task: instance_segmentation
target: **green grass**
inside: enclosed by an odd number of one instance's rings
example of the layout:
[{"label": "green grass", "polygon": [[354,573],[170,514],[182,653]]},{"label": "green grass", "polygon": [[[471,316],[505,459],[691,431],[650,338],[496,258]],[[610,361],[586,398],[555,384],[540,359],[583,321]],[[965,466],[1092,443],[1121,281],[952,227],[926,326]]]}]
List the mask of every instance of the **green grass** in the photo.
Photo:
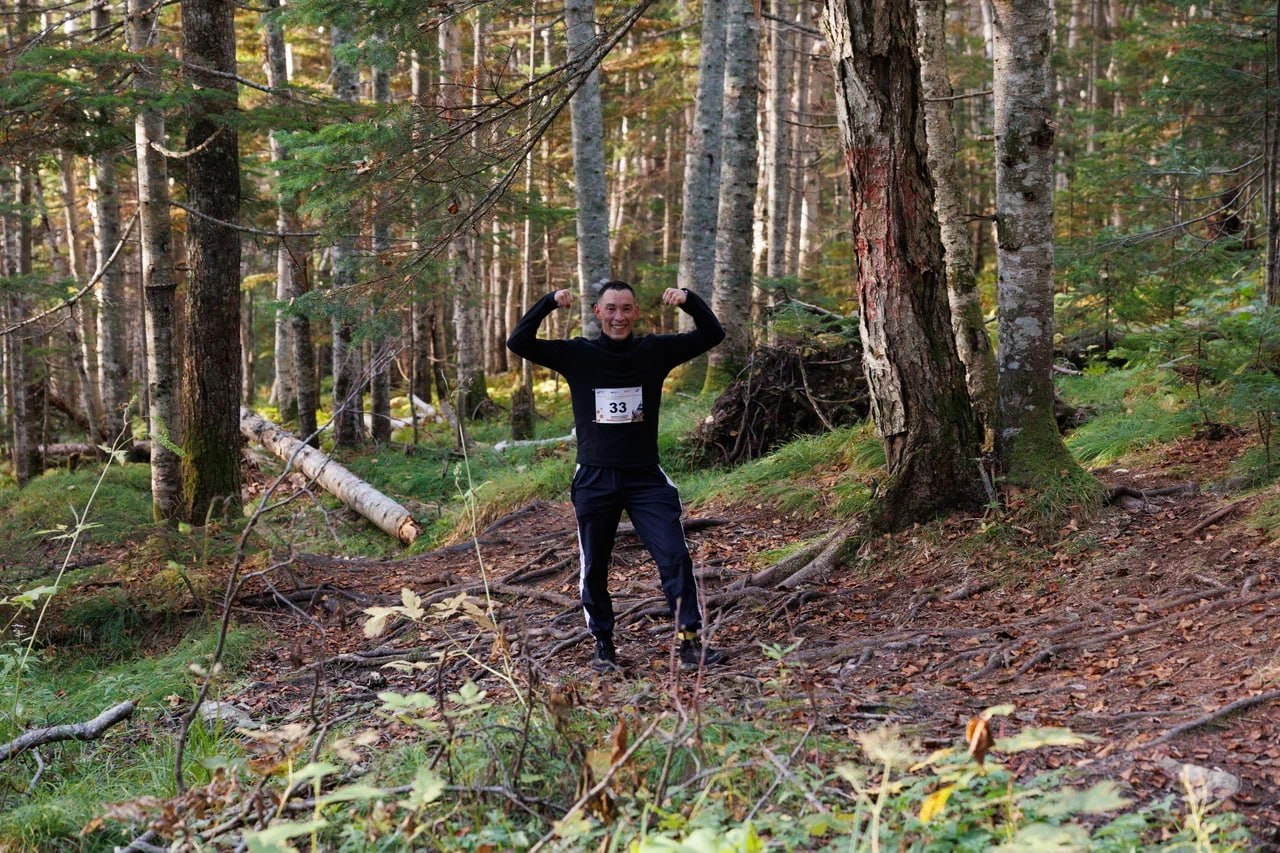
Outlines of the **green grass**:
[{"label": "green grass", "polygon": [[730,470],[716,469],[706,470],[692,477],[683,489],[691,503],[721,500],[767,504],[785,512],[812,516],[821,512],[844,518],[865,507],[869,494],[866,480],[884,466],[883,447],[872,426],[865,423],[816,436],[802,437],[759,459]]},{"label": "green grass", "polygon": [[1093,416],[1068,436],[1065,443],[1083,465],[1104,465],[1112,463],[1137,450],[1172,441],[1193,431],[1202,418],[1190,404],[1191,390],[1183,385],[1169,371],[1148,367],[1137,367],[1121,370],[1089,370],[1082,376],[1059,379],[1059,387],[1064,398],[1071,404],[1093,408]]},{"label": "green grass", "polygon": [[[113,663],[82,646],[45,649],[43,659],[33,664],[20,686],[11,673],[0,685],[0,741],[7,741],[20,731],[14,717],[15,702],[22,707],[20,718],[24,728],[83,721],[126,699],[134,699],[138,706],[131,719],[112,728],[102,739],[83,743],[68,741],[42,747],[41,754],[47,769],[34,790],[26,790],[36,766],[29,754],[6,764],[5,782],[0,782],[0,849],[47,850],[108,850],[132,837],[120,827],[80,839],[77,834],[107,804],[146,795],[172,795],[176,716],[165,697],[175,694],[189,701],[194,694],[195,677],[188,668],[191,663],[205,663],[214,645],[214,631],[207,628],[190,632],[163,654]],[[197,784],[209,778],[200,761],[217,755],[234,756],[239,750],[232,738],[197,725],[189,742],[186,763],[188,780]],[[239,627],[229,633],[223,667],[229,677],[235,674],[261,636]]]},{"label": "green grass", "polygon": [[[60,524],[72,529],[76,523],[76,513],[83,510],[101,473],[97,465],[72,472],[53,468],[27,484],[24,488],[0,490],[0,540],[10,544],[9,557],[24,551],[30,552],[42,541],[58,533]],[[108,468],[87,520],[95,526],[85,531],[81,544],[128,541],[138,530],[152,528],[149,466],[142,464],[113,464]]]}]

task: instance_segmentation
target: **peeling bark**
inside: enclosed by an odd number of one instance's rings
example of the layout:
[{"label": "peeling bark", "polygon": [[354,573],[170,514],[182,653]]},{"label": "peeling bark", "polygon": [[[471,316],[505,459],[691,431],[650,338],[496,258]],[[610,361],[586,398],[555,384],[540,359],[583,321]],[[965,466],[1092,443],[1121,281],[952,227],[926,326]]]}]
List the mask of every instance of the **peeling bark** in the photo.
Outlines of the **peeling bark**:
[{"label": "peeling bark", "polygon": [[897,529],[957,507],[979,506],[983,498],[977,467],[978,434],[950,328],[943,269],[943,254],[927,166],[918,61],[914,46],[915,19],[910,0],[828,0],[823,17],[835,74],[839,122],[850,183],[864,364],[875,422],[884,443],[890,478],[872,512],[872,524],[879,529]]}]

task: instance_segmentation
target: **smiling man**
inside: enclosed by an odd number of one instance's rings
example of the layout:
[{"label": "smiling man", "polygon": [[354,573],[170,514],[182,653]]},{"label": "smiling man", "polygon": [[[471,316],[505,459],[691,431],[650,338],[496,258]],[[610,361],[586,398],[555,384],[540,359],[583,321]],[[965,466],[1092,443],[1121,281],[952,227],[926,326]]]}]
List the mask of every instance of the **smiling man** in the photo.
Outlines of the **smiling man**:
[{"label": "smiling man", "polygon": [[517,355],[561,373],[569,383],[578,443],[577,464],[571,492],[577,518],[581,568],[580,591],[588,628],[596,640],[592,667],[602,672],[620,669],[613,641],[614,613],[608,587],[608,571],[617,528],[624,508],[657,565],[665,598],[679,628],[681,666],[690,669],[724,662],[725,653],[700,643],[702,617],[692,565],[681,522],[682,509],[675,485],[660,467],[657,440],[662,384],[671,369],[707,351],[724,339],[724,330],[703,299],[684,289],[668,288],[662,295],[662,304],[678,306],[693,318],[696,329],[684,334],[636,336],[632,330],[639,314],[634,291],[626,282],[610,281],[602,286],[593,310],[603,333],[596,339],[546,340],[536,338],[539,325],[553,310],[572,306],[572,292],[563,289],[543,296],[520,320],[506,344]]}]

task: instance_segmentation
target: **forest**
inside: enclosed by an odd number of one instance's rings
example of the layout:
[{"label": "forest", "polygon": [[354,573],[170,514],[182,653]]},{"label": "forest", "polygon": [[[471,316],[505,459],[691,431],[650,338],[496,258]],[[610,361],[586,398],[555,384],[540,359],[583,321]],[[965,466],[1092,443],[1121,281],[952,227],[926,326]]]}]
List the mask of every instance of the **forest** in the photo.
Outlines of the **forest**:
[{"label": "forest", "polygon": [[[0,0],[0,850],[635,850],[1280,850],[1280,447],[1280,5],[1159,0],[563,0],[366,0]],[[571,377],[615,363],[602,286],[630,282],[638,315],[627,345],[680,346],[717,318],[724,340],[660,375],[645,408],[696,580],[700,627],[679,626],[650,523],[629,511],[604,555],[617,618],[604,667],[590,598],[579,472],[603,417],[583,422]],[[540,353],[590,338],[601,354],[553,369],[536,364],[517,327],[544,306]]]}]

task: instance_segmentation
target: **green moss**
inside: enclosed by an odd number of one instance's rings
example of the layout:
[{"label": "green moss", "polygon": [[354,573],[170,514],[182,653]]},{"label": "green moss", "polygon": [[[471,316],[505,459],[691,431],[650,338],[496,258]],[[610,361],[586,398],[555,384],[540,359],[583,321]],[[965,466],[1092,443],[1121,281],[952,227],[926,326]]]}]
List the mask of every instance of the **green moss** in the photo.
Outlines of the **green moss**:
[{"label": "green moss", "polygon": [[1053,419],[1051,410],[1027,420],[1021,429],[1001,451],[1004,478],[1017,485],[1028,487],[1046,486],[1058,480],[1071,477],[1081,470],[1079,464],[1069,453]]}]

